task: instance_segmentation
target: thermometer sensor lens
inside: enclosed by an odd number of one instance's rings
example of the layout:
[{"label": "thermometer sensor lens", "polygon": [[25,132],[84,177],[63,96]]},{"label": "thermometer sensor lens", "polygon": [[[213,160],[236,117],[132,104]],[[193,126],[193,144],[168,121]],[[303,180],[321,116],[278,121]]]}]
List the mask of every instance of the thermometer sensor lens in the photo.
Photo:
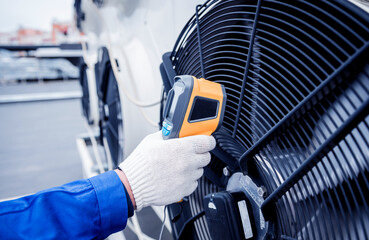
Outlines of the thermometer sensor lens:
[{"label": "thermometer sensor lens", "polygon": [[173,93],[174,95],[170,104],[170,109],[168,113],[167,118],[170,121],[172,121],[173,117],[173,115],[175,111],[177,104],[179,96],[183,93],[183,87],[184,87],[182,83],[178,82],[173,88]]}]

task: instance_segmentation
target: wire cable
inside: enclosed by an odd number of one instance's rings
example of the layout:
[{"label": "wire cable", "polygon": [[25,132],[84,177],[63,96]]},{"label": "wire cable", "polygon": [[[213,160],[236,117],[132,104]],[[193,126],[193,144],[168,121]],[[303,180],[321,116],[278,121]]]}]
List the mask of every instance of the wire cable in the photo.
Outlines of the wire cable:
[{"label": "wire cable", "polygon": [[164,230],[166,218],[166,212],[167,206],[165,206],[164,209],[164,215],[163,222],[161,227],[160,234],[158,240],[161,240],[162,239],[162,235]]},{"label": "wire cable", "polygon": [[90,61],[87,61],[88,57],[86,56],[88,55],[87,52],[87,45],[86,41],[83,36],[84,35],[80,34],[80,43],[81,41],[82,52],[83,58],[89,69],[93,69],[93,68]]},{"label": "wire cable", "polygon": [[[117,80],[117,82],[119,86],[122,90],[125,95],[126,95],[127,99],[135,105],[142,108],[150,107],[155,106],[161,103],[161,102],[160,98],[159,100],[147,103],[142,102],[136,99],[128,93],[127,89],[123,86],[123,82],[121,78],[120,79],[118,71],[119,72],[115,59],[112,58],[111,54],[109,54],[109,57],[113,72]],[[98,16],[100,19],[105,29],[106,29],[107,35],[108,46],[107,46],[109,53],[112,53],[111,49],[112,43],[110,34],[111,35],[105,20],[104,19],[96,5],[90,0],[91,4],[94,6]],[[127,60],[126,54],[122,51],[121,51],[125,59],[126,58]],[[133,78],[132,75],[131,78]]]}]

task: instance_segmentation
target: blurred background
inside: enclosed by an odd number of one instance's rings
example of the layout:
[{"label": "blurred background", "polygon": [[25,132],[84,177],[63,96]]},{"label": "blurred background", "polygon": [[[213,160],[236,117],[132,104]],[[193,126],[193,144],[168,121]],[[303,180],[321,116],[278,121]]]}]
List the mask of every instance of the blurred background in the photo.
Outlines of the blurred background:
[{"label": "blurred background", "polygon": [[0,0],[0,134],[0,200],[24,195],[71,181],[82,178],[81,164],[75,142],[76,135],[84,131],[84,127],[80,109],[80,100],[81,93],[78,81],[79,74],[77,65],[81,56],[81,48],[79,42],[79,34],[73,23],[73,0],[56,0],[52,1],[42,0],[33,1],[21,0]]},{"label": "blurred background", "polygon": [[[99,173],[112,169],[112,165],[95,167],[96,161],[105,158],[103,147],[95,145],[93,150],[87,146],[99,132],[93,131],[82,114],[81,100],[82,94],[80,79],[80,67],[83,62],[81,40],[82,33],[77,29],[75,19],[75,0],[11,0],[0,0],[0,183],[0,201],[10,200],[83,178],[90,177]],[[129,222],[126,231],[109,236],[109,239],[151,239],[146,235],[158,236],[161,228],[161,221],[153,209],[149,208],[135,214],[133,223]],[[170,233],[165,229],[163,239],[171,239]],[[160,214],[163,215],[163,211],[160,207]]]}]

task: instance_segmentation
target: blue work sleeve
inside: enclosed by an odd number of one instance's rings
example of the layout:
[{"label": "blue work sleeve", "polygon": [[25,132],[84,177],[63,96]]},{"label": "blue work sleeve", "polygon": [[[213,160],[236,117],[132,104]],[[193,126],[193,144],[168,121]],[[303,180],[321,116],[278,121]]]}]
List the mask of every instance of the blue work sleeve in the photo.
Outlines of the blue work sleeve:
[{"label": "blue work sleeve", "polygon": [[113,170],[89,179],[75,181],[65,185],[42,191],[32,195],[13,200],[0,203],[0,235],[2,239],[103,239],[113,233],[121,230],[125,228],[128,216],[127,197],[124,187],[117,174]]}]

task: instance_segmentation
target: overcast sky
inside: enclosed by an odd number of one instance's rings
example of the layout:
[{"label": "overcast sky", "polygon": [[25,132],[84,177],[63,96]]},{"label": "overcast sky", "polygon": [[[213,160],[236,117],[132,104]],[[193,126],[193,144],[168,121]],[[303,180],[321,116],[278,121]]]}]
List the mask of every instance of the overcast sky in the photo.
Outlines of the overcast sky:
[{"label": "overcast sky", "polygon": [[0,0],[0,32],[7,32],[17,30],[19,26],[21,26],[29,28],[33,28],[50,31],[53,19],[60,21],[67,21],[73,19],[73,8],[74,0]]}]

